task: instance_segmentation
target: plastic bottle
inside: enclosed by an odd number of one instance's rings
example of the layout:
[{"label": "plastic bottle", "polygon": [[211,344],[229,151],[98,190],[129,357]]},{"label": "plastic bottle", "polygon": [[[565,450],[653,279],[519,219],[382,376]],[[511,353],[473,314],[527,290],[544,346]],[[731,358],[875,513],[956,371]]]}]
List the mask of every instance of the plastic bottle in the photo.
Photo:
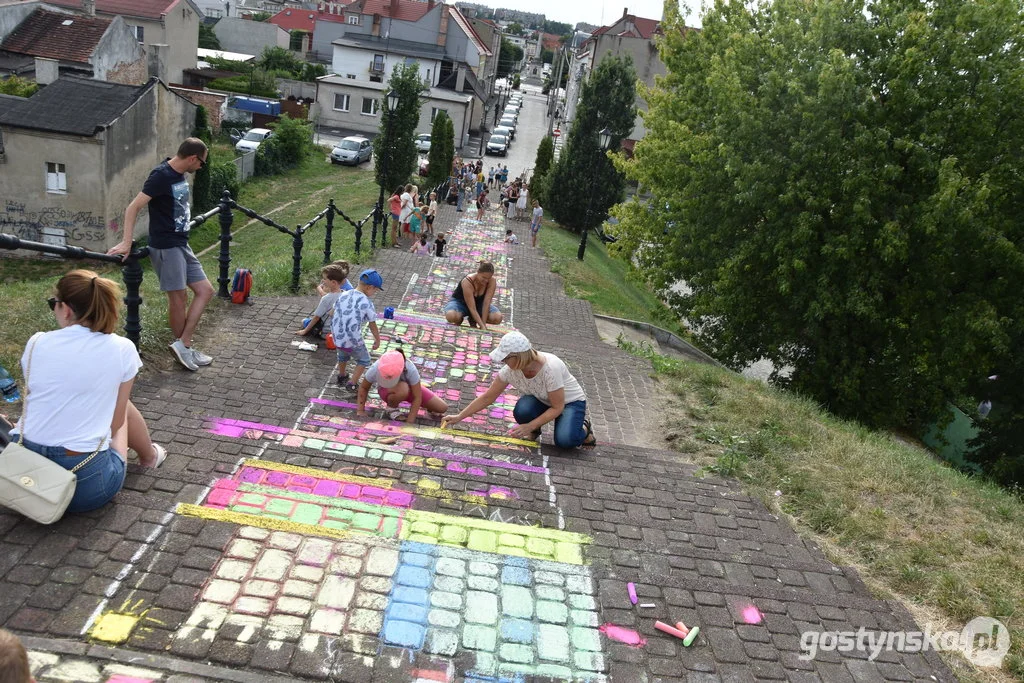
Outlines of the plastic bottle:
[{"label": "plastic bottle", "polygon": [[5,402],[12,403],[19,401],[21,397],[17,383],[15,381],[3,366],[0,366],[0,393]]}]

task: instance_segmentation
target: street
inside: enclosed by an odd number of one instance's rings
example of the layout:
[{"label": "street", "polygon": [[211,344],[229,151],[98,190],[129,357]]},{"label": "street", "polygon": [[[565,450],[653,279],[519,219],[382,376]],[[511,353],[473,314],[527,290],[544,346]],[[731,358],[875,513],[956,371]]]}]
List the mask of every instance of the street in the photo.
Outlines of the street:
[{"label": "street", "polygon": [[[494,156],[484,156],[484,172],[492,166],[507,165],[510,179],[516,177],[526,170],[532,171],[539,142],[547,132],[546,103],[546,96],[542,95],[537,88],[524,88],[523,108],[520,110],[515,139],[510,147],[508,157]],[[488,122],[493,125],[493,120]]]}]

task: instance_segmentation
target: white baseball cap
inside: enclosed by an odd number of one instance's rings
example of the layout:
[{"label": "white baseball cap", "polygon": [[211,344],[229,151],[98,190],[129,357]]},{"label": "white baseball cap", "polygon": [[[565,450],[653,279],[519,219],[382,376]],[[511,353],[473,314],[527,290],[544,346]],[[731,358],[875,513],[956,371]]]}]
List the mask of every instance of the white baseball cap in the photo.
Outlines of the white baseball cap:
[{"label": "white baseball cap", "polygon": [[504,335],[501,339],[497,347],[490,352],[489,356],[492,362],[496,364],[501,363],[511,354],[527,351],[533,348],[527,336],[515,330]]}]

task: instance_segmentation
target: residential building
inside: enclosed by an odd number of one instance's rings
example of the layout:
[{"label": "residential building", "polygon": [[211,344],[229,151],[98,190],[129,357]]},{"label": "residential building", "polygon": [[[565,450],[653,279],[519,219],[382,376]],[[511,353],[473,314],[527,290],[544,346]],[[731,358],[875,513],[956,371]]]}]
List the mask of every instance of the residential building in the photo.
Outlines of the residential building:
[{"label": "residential building", "polygon": [[323,22],[340,24],[345,22],[345,18],[342,12],[343,3],[323,3],[324,9],[313,10],[298,8],[290,8],[282,10],[269,19],[269,23],[276,25],[289,33],[290,37],[289,49],[305,60],[329,63],[331,58],[331,49],[322,50],[318,53],[314,48],[314,30],[319,22]]},{"label": "residential building", "polygon": [[[3,180],[0,196],[0,230],[31,240],[64,243],[104,252],[119,241],[125,210],[152,168],[175,152],[180,142],[192,132],[196,107],[154,78],[142,85],[124,85],[78,77],[63,76],[29,98],[4,97],[0,112],[0,176]],[[143,211],[135,233],[140,236],[148,233],[148,216]]]},{"label": "residential building", "polygon": [[227,17],[239,17],[239,0],[192,0],[204,17],[211,19],[219,19]]},{"label": "residential building", "polygon": [[52,82],[61,74],[77,75],[125,84],[142,84],[148,79],[146,53],[121,17],[105,18],[52,11],[38,7],[7,34],[0,37],[0,75],[17,75],[45,84]]},{"label": "residential building", "polygon": [[[653,39],[661,32],[660,20],[640,17],[629,14],[626,7],[621,18],[612,24],[596,29],[589,39],[583,41],[572,57],[566,92],[565,120],[570,121],[574,118],[583,82],[596,65],[607,55],[630,56],[638,79],[648,85],[654,85],[655,76],[667,73]],[[623,148],[630,154],[636,141],[642,139],[646,131],[639,112],[646,109],[646,103],[638,94],[636,99],[637,115],[632,133],[623,143]]]},{"label": "residential building", "polygon": [[47,4],[55,5],[86,14],[94,7],[96,16],[110,18],[121,16],[135,34],[138,41],[145,46],[149,65],[149,75],[158,77],[166,83],[182,83],[184,69],[195,68],[198,43],[198,30],[201,13],[192,0],[46,0]]},{"label": "residential building", "polygon": [[[397,64],[415,64],[427,88],[427,99],[424,103],[420,132],[428,132],[433,109],[444,109],[467,100],[466,130],[477,130],[482,126],[486,106],[493,90],[493,66],[487,66],[496,56],[456,6],[410,0],[359,0],[342,10],[343,22],[317,22],[314,43],[318,53],[328,44],[332,51],[332,71],[338,76],[321,79],[318,85],[318,120],[325,125],[343,127],[357,125],[355,129],[370,132],[377,130],[377,123],[335,106],[335,96],[349,95],[349,102],[372,100],[367,91],[378,91],[365,84],[385,84]],[[357,111],[371,118],[378,115],[369,103]]]},{"label": "residential building", "polygon": [[219,19],[213,28],[215,34],[222,49],[226,51],[256,55],[260,55],[264,49],[272,47],[281,47],[286,49],[290,48],[290,34],[278,25],[268,22],[258,22],[245,18],[232,16]]}]

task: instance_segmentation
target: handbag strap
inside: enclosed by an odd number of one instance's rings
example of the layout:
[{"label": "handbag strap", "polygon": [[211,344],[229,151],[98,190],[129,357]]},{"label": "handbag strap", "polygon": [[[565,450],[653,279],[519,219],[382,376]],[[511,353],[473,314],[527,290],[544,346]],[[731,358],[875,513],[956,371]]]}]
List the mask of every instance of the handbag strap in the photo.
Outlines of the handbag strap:
[{"label": "handbag strap", "polygon": [[[38,340],[38,335],[33,339],[29,349],[26,363],[25,378],[24,382],[25,386],[25,390],[22,413],[20,421],[19,437],[18,444],[24,447],[24,433],[27,422],[27,409],[29,401],[30,387],[29,379],[31,370],[31,364],[35,346]],[[70,471],[75,473],[93,460],[100,451],[104,440],[101,436],[100,441],[93,453],[87,458],[75,466]]]}]

